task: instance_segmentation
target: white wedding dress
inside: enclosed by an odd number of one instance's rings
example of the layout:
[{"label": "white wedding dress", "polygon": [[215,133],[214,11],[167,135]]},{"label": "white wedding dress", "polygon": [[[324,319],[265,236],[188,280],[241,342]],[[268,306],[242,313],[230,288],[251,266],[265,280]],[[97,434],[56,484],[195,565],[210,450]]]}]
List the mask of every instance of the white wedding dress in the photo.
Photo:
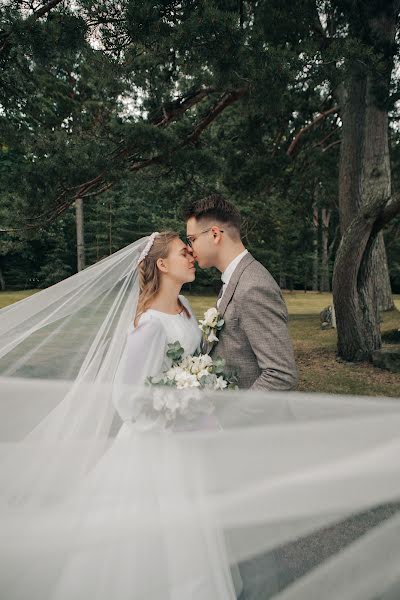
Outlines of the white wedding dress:
[{"label": "white wedding dress", "polygon": [[[179,341],[186,355],[198,350],[201,336],[197,321],[186,299],[181,296],[181,300],[190,313],[190,318],[183,312],[177,315],[171,315],[150,309],[143,314],[137,327],[129,325],[126,344],[115,379],[113,399],[123,423],[117,434],[114,442],[94,468],[70,505],[78,513],[83,511],[75,503],[93,497],[98,529],[102,538],[100,543],[69,557],[64,565],[52,598],[59,600],[106,600],[130,597],[134,600],[234,600],[241,591],[241,579],[235,564],[230,571],[225,540],[211,514],[202,507],[202,481],[196,474],[196,464],[190,474],[181,464],[179,452],[171,443],[171,430],[163,432],[160,423],[142,415],[143,395],[139,392],[129,394],[130,386],[143,384],[149,375],[155,375],[170,366],[171,362],[166,356],[167,344]],[[132,506],[133,532],[121,540],[120,532],[116,541],[105,542],[101,500],[108,497],[112,489],[112,495],[121,500],[121,506],[115,506],[112,515],[106,502],[105,518],[118,524],[119,514],[126,516],[126,501]],[[182,508],[186,505],[189,518],[176,524],[169,514],[169,502],[174,503],[174,497]],[[154,511],[154,527],[139,527],[141,510]],[[216,428],[212,420],[206,417],[199,421],[199,428]],[[85,537],[85,519],[79,524]],[[93,530],[92,519],[88,527]]]}]

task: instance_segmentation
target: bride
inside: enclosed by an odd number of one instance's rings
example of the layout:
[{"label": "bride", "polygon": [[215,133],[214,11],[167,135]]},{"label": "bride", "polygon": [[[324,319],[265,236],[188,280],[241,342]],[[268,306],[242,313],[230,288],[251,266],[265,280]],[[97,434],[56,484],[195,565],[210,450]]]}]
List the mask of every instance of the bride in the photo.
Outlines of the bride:
[{"label": "bride", "polygon": [[115,405],[126,426],[121,429],[120,435],[126,434],[132,427],[133,420],[135,429],[147,429],[157,427],[157,423],[147,419],[137,396],[135,405],[134,397],[129,397],[130,389],[128,385],[143,385],[147,377],[157,375],[171,366],[171,361],[167,356],[167,345],[178,341],[184,350],[184,355],[193,354],[200,347],[201,335],[196,318],[187,300],[180,293],[182,285],[195,279],[194,259],[187,247],[174,232],[157,232],[152,234],[138,261],[139,277],[139,296],[134,320],[129,324],[125,348],[115,376],[113,399]]},{"label": "bride", "polygon": [[[183,283],[195,280],[193,258],[177,234],[160,233],[136,242],[74,276],[0,311],[0,596],[9,600],[110,600],[234,600],[242,589],[235,563],[306,537],[359,511],[400,498],[400,470],[398,464],[400,415],[396,401],[377,399],[236,392],[215,393],[217,421],[200,420],[187,431],[166,429],[145,411],[150,389],[142,383],[168,366],[167,344],[179,341],[187,355],[199,348],[200,332],[191,307],[180,291]],[[337,555],[316,557],[306,576],[282,554],[279,600],[376,598],[398,589],[399,519],[397,514],[350,545],[338,544]]]}]

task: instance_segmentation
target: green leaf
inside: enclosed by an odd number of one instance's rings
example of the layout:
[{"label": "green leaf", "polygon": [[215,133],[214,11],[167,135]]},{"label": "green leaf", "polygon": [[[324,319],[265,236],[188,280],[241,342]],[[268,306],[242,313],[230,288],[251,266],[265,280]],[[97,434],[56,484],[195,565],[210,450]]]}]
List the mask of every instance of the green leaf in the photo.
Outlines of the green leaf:
[{"label": "green leaf", "polygon": [[220,357],[216,357],[213,362],[213,370],[215,374],[219,375],[223,374],[226,362],[225,361],[225,360]]},{"label": "green leaf", "polygon": [[181,359],[184,353],[184,350],[179,341],[177,341],[171,344],[168,344],[168,349],[166,353],[167,357],[171,359],[173,363],[178,363]]}]

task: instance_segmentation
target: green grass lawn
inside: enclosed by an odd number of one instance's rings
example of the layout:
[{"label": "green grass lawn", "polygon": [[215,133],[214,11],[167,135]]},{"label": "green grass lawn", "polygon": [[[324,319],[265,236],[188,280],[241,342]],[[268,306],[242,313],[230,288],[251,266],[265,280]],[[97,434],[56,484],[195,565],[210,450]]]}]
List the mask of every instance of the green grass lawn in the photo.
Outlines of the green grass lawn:
[{"label": "green grass lawn", "polygon": [[22,291],[0,292],[0,309],[20,300],[37,292],[39,290],[26,290]]},{"label": "green grass lawn", "polygon": [[[289,326],[294,345],[300,376],[299,390],[308,391],[349,394],[382,395],[400,397],[400,375],[375,368],[369,363],[344,364],[336,360],[336,330],[320,330],[319,312],[332,301],[332,295],[327,293],[295,292],[284,294],[288,307],[290,317]],[[398,310],[383,314],[382,332],[386,332],[400,328],[400,295],[396,295],[395,303]],[[187,294],[197,316],[201,316],[205,310],[214,304],[215,296],[200,296]],[[0,292],[0,308],[8,305],[34,293],[35,289],[21,292]]]}]

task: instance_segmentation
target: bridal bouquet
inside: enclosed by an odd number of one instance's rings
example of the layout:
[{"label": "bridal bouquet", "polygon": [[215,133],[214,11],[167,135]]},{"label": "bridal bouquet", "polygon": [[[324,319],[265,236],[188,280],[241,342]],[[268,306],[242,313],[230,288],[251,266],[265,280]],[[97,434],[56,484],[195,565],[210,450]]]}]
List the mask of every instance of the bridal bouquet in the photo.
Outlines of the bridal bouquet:
[{"label": "bridal bouquet", "polygon": [[169,369],[156,376],[148,377],[148,384],[155,386],[152,396],[154,410],[164,415],[167,422],[172,421],[180,415],[188,419],[192,419],[202,414],[212,414],[214,406],[211,400],[204,391],[217,391],[227,389],[237,389],[237,379],[234,374],[228,375],[224,374],[225,361],[220,358],[212,359],[208,354],[188,355],[182,359],[184,350],[178,341],[173,344],[168,344],[167,356],[173,361]]}]

